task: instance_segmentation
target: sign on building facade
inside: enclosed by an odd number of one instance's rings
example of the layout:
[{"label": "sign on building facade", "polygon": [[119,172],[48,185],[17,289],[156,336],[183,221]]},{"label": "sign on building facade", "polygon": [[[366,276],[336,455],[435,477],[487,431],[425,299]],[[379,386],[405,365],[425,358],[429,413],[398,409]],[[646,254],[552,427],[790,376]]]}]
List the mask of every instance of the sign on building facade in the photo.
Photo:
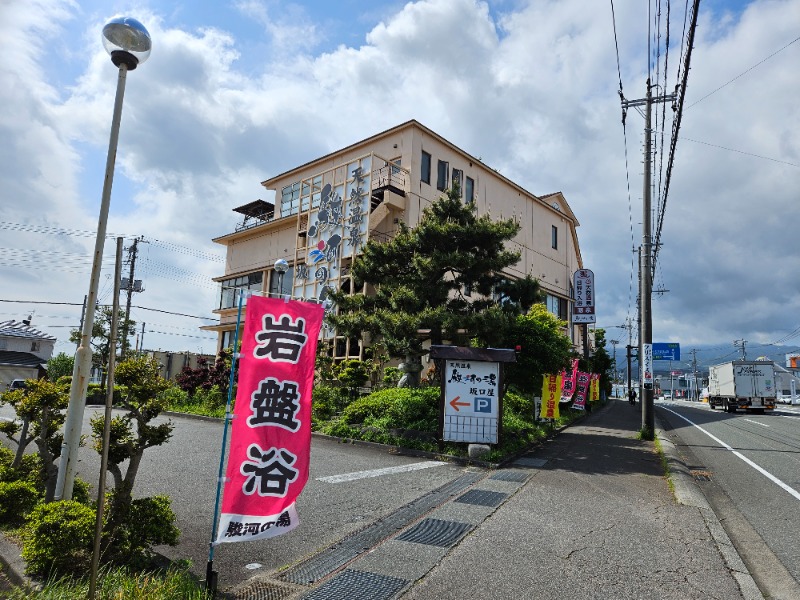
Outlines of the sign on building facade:
[{"label": "sign on building facade", "polygon": [[596,323],[595,303],[594,275],[592,271],[587,269],[580,269],[573,274],[573,286],[575,296],[573,306],[573,324]]}]

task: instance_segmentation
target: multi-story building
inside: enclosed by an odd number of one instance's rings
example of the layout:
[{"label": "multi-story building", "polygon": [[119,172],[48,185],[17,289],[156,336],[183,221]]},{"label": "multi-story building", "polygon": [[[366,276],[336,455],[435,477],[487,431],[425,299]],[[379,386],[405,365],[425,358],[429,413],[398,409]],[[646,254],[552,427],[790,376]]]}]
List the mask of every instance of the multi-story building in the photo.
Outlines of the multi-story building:
[{"label": "multi-story building", "polygon": [[0,392],[4,391],[9,383],[15,379],[37,379],[43,377],[46,373],[46,364],[52,356],[56,339],[30,326],[30,320],[19,322],[8,320],[0,323]]},{"label": "multi-story building", "polygon": [[[510,245],[521,253],[520,261],[505,274],[510,278],[535,277],[545,293],[548,310],[569,322],[574,294],[571,284],[574,271],[583,267],[576,230],[578,221],[561,192],[536,196],[419,123],[412,120],[261,182],[274,196],[273,200],[258,200],[232,209],[243,216],[235,230],[212,240],[227,247],[225,273],[216,279],[221,286],[215,311],[220,316],[220,324],[203,328],[219,332],[219,348],[228,347],[233,341],[239,295],[243,289],[324,302],[329,288],[351,290],[350,264],[368,239],[389,240],[403,223],[413,228],[420,220],[424,209],[457,183],[464,202],[474,204],[479,215],[517,219],[522,227]],[[323,336],[334,341],[334,358],[360,357],[362,349],[359,343],[336,336],[336,332],[324,329]],[[581,348],[580,328],[572,325],[567,330],[574,343]],[[274,263],[283,258],[290,265],[285,275],[275,271]]]}]

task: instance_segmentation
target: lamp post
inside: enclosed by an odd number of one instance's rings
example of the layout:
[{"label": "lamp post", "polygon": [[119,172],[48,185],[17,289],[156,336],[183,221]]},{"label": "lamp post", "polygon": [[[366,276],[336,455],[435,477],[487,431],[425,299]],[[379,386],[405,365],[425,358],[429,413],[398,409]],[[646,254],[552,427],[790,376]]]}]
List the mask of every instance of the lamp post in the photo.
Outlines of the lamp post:
[{"label": "lamp post", "polygon": [[148,58],[151,50],[151,38],[145,27],[137,20],[127,17],[117,17],[104,26],[102,33],[104,47],[119,70],[108,152],[90,281],[85,314],[82,326],[80,344],[76,352],[69,400],[64,429],[64,434],[55,493],[55,499],[71,499],[77,462],[77,452],[79,444],[92,357],[90,341],[98,292],[101,267],[107,224],[125,85],[127,71],[133,70]]},{"label": "lamp post", "polygon": [[280,258],[275,261],[274,266],[275,271],[278,273],[278,293],[279,297],[283,297],[283,279],[285,274],[289,268],[289,263],[284,259]]}]

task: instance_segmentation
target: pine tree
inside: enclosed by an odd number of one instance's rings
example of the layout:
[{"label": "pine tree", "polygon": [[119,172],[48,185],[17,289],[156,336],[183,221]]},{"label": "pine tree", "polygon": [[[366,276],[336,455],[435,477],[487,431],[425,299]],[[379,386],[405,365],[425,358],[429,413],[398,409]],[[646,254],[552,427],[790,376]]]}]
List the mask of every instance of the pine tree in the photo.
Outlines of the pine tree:
[{"label": "pine tree", "polygon": [[367,283],[366,292],[350,296],[342,292],[332,294],[338,313],[329,317],[330,323],[343,335],[358,337],[368,334],[371,340],[382,339],[391,356],[404,359],[405,385],[418,385],[424,341],[440,345],[445,339],[455,342],[465,342],[483,327],[480,314],[497,303],[491,296],[503,279],[501,271],[517,263],[520,253],[507,249],[506,244],[520,231],[520,225],[513,219],[493,221],[488,215],[476,216],[475,207],[462,201],[458,189],[454,189],[424,210],[419,225],[412,229],[402,225],[396,236],[387,242],[369,241],[353,265],[352,272],[357,290]]}]

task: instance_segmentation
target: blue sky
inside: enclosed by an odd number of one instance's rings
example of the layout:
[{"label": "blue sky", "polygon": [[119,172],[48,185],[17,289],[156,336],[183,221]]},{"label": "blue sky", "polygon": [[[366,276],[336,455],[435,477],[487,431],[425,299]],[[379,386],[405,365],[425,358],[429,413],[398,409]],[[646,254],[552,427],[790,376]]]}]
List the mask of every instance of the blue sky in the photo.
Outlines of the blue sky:
[{"label": "blue sky", "polygon": [[[133,304],[210,318],[218,288],[209,279],[223,274],[222,249],[210,240],[234,229],[233,207],[267,195],[260,181],[413,117],[536,194],[562,191],[582,224],[578,232],[585,265],[595,270],[601,325],[617,325],[636,312],[631,290],[631,249],[640,241],[642,117],[630,111],[627,130],[629,199],[610,3],[575,0],[424,0],[409,2],[243,0],[239,2],[114,2],[55,0],[9,0],[0,5],[0,137],[5,140],[0,159],[0,299],[81,302],[88,286],[89,258],[97,219],[117,72],[100,45],[100,28],[110,17],[125,14],[143,21],[154,37],[152,57],[128,78],[108,230],[128,238],[145,235],[140,266],[146,289]],[[800,170],[798,83],[800,0],[703,0],[687,94],[685,110],[664,226],[656,286],[671,291],[654,299],[654,338],[691,345],[746,338],[752,344],[795,343],[800,295],[794,223],[798,223]],[[645,96],[648,5],[634,0],[614,1],[623,90],[628,99]],[[202,320],[134,311],[134,319],[147,322],[146,345],[174,350],[213,350],[213,337],[196,330]],[[58,350],[71,351],[66,323],[77,325],[80,308],[0,302],[0,319],[20,319],[35,311],[34,324],[59,338]],[[675,81],[685,2],[672,6],[670,80]],[[102,301],[110,302],[110,271],[104,272]],[[113,241],[107,242],[105,261],[112,265]],[[73,231],[54,237],[46,227]]]}]

